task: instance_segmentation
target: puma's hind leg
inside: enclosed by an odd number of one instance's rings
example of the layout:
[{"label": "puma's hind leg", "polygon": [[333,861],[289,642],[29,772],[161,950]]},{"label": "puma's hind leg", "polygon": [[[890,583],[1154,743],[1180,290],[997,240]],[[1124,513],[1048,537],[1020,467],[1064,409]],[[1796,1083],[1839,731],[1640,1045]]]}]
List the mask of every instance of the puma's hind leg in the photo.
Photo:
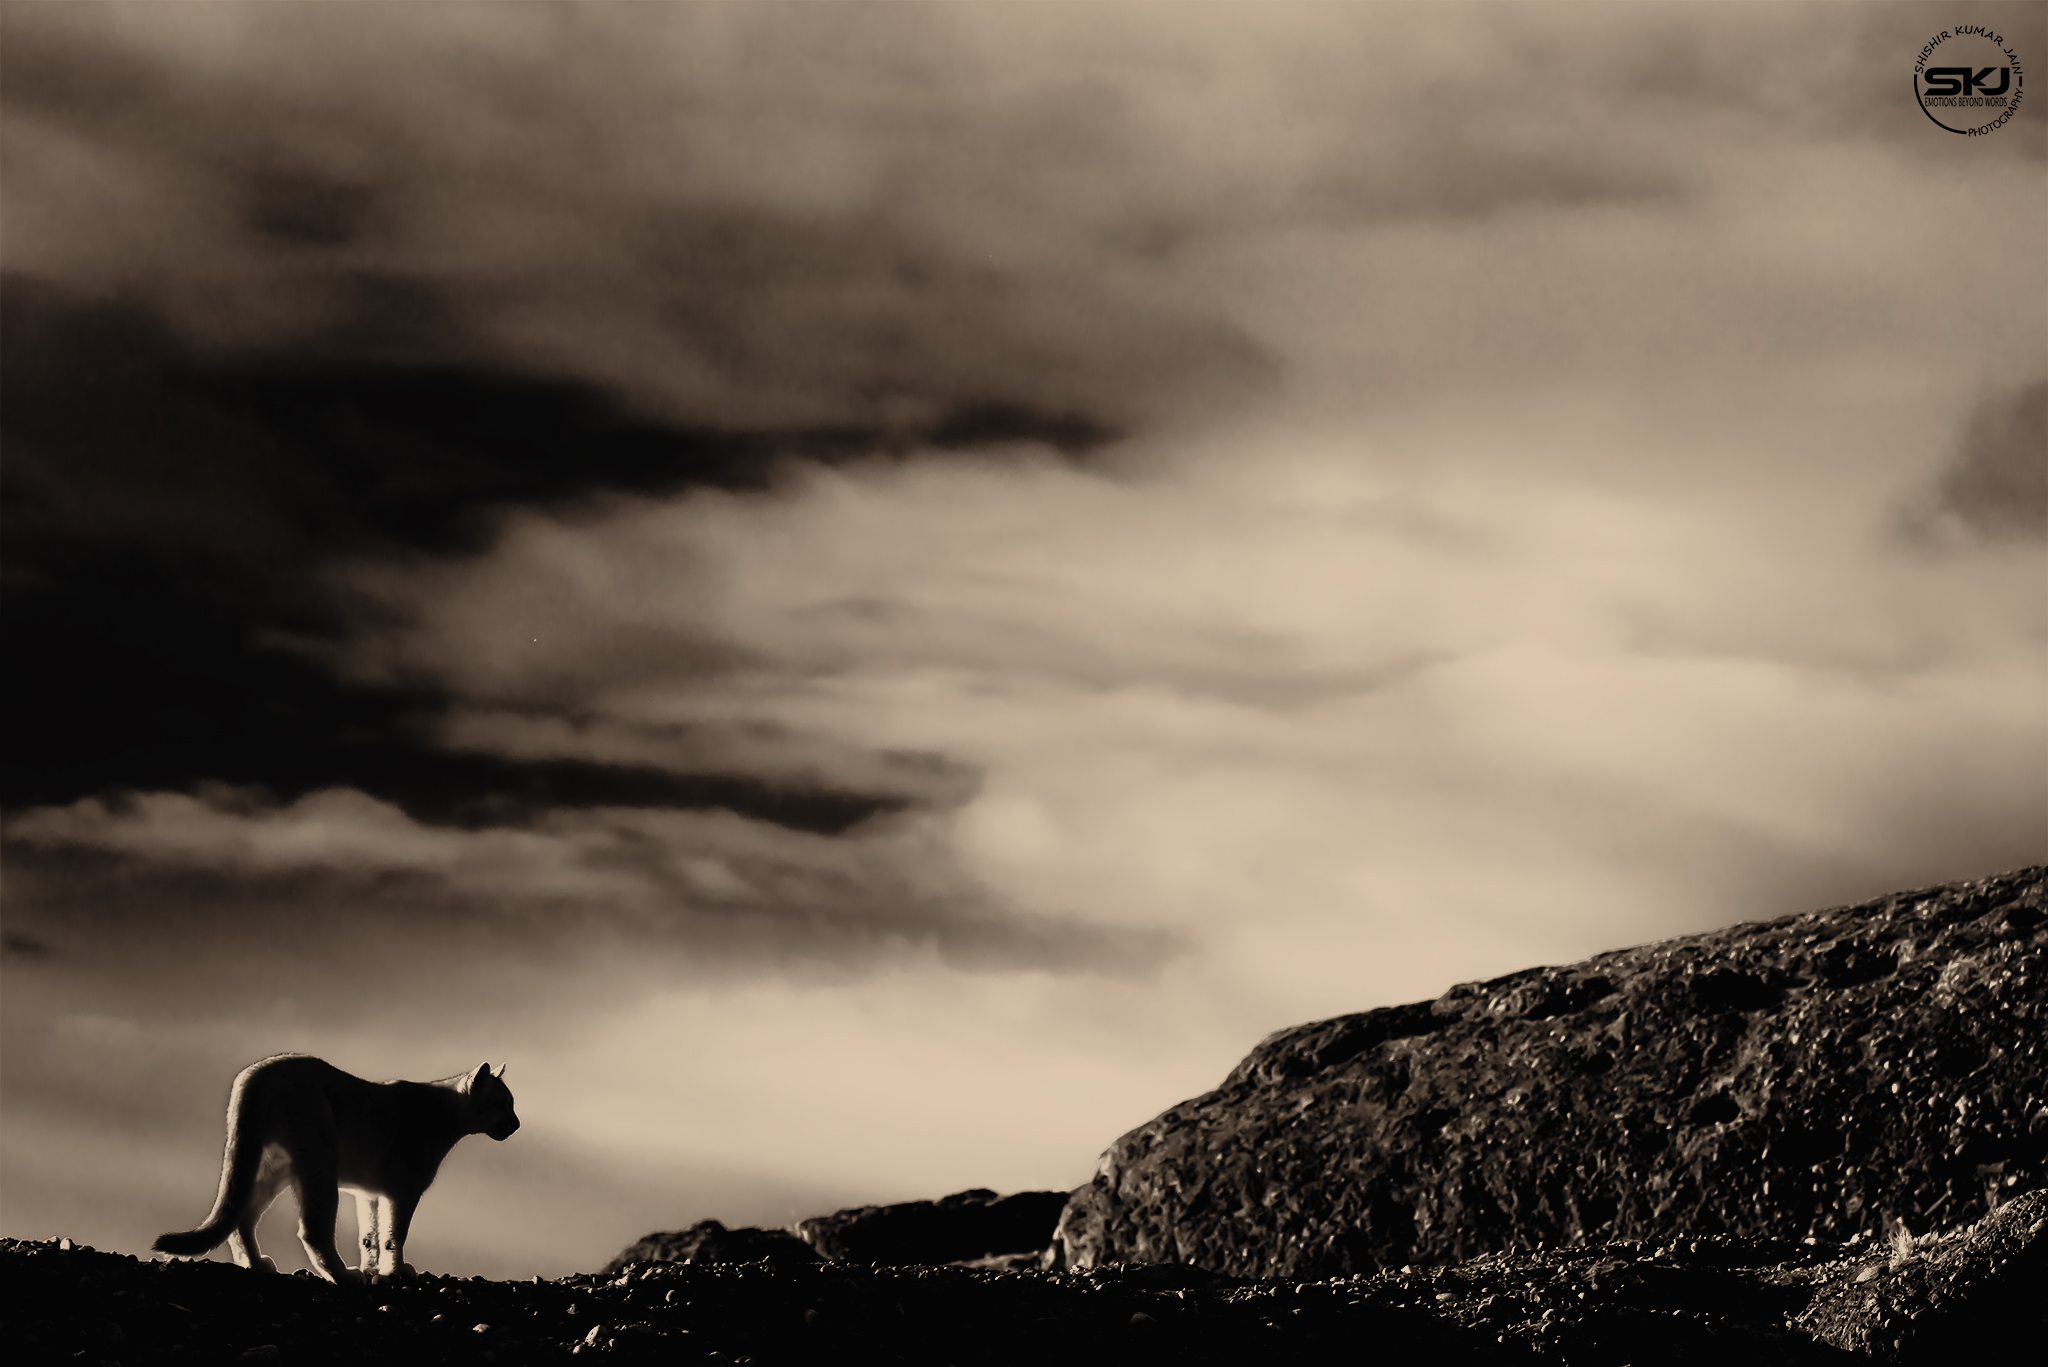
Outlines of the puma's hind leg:
[{"label": "puma's hind leg", "polygon": [[339,1195],[335,1169],[331,1162],[301,1161],[294,1167],[293,1180],[300,1208],[299,1238],[315,1273],[338,1285],[361,1280],[361,1274],[347,1267],[334,1244]]},{"label": "puma's hind leg", "polygon": [[257,1238],[257,1228],[260,1221],[291,1179],[290,1165],[276,1150],[268,1150],[262,1157],[249,1197],[227,1239],[231,1257],[237,1265],[252,1270],[273,1272],[277,1270],[274,1261],[261,1253]]}]

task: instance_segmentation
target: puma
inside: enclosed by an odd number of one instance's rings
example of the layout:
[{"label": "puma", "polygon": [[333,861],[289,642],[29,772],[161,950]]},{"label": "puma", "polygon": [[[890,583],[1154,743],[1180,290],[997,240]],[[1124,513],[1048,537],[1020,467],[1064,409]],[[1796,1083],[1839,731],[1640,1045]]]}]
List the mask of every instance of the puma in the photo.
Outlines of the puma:
[{"label": "puma", "polygon": [[[163,1234],[153,1248],[180,1257],[200,1257],[226,1240],[238,1266],[275,1272],[275,1264],[258,1250],[258,1221],[288,1184],[300,1206],[299,1237],[316,1272],[332,1283],[411,1275],[402,1253],[416,1206],[451,1148],[467,1134],[484,1133],[502,1142],[519,1128],[512,1093],[490,1064],[435,1082],[368,1082],[308,1055],[279,1054],[250,1065],[235,1079],[228,1104],[226,1146],[218,1194],[205,1224],[188,1232]],[[360,1271],[348,1270],[335,1248],[335,1226],[339,1189],[355,1194],[363,1250]]]}]

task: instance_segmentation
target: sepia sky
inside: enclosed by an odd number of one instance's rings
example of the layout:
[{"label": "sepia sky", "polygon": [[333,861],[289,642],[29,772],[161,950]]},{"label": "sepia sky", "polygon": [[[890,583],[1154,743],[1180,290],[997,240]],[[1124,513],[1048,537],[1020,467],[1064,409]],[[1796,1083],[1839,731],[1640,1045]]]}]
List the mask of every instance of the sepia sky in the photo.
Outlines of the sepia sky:
[{"label": "sepia sky", "polygon": [[[1604,950],[2048,858],[2048,128],[2034,77],[2018,118],[1978,139],[1936,128],[1912,100],[1911,63],[1954,6],[1042,4],[7,4],[0,6],[0,332],[5,390],[5,944],[0,1053],[0,1232],[134,1251],[206,1214],[231,1076],[269,1052],[307,1051],[363,1076],[429,1078],[507,1060],[525,1128],[455,1150],[410,1246],[422,1268],[503,1276],[588,1270],[643,1233],[708,1218],[770,1226],[858,1202],[1079,1185],[1115,1136],[1219,1080],[1269,1030]],[[2034,73],[2048,67],[2041,6],[1977,4]],[[281,1267],[301,1265],[287,1200],[265,1228]]]}]

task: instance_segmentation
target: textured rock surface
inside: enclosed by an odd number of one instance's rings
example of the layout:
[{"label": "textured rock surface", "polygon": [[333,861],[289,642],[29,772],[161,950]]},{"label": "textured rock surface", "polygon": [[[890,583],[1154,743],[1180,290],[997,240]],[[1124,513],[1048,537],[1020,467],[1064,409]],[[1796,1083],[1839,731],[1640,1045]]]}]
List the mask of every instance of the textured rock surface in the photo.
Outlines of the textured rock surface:
[{"label": "textured rock surface", "polygon": [[2032,1341],[2037,1353],[2048,1332],[2048,1191],[2038,1190],[2002,1207],[1984,1220],[1941,1237],[1930,1235],[1877,1248],[1854,1276],[1825,1285],[1790,1325],[1821,1343],[1882,1362],[1989,1362],[1999,1360],[2009,1345]]},{"label": "textured rock surface", "polygon": [[1064,1192],[1025,1192],[1000,1197],[991,1190],[974,1189],[931,1201],[852,1208],[798,1222],[797,1233],[820,1254],[833,1260],[890,1264],[934,1264],[969,1260],[1046,1248],[1069,1195]]},{"label": "textured rock surface", "polygon": [[681,1231],[651,1233],[625,1249],[603,1268],[604,1275],[616,1274],[633,1265],[670,1262],[681,1263],[744,1263],[766,1261],[781,1263],[807,1263],[817,1261],[819,1256],[808,1244],[787,1231],[746,1227],[730,1230],[717,1220],[707,1219]]},{"label": "textured rock surface", "polygon": [[1285,1029],[1261,1043],[1215,1091],[1178,1106],[1116,1141],[1061,1215],[1054,1253],[1070,1267],[1121,1261],[1188,1263],[1232,1275],[1322,1277],[1542,1245],[1709,1236],[1837,1240],[1883,1233],[1888,1217],[1918,1229],[1961,1225],[2042,1184],[2048,1152],[2048,1050],[2040,1041],[2048,996],[2048,870],[2038,868],[1674,940],[1454,988],[1437,999]]}]

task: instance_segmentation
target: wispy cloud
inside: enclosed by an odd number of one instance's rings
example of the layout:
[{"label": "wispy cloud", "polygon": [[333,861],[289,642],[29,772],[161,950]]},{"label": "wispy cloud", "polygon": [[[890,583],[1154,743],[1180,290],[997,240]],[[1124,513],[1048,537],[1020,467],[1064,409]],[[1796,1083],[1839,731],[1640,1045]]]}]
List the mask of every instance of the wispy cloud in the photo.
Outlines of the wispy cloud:
[{"label": "wispy cloud", "polygon": [[[961,467],[936,459],[820,471],[769,496],[705,494],[570,519],[516,518],[492,556],[459,566],[378,567],[351,581],[358,591],[389,597],[403,630],[360,638],[353,668],[436,678],[457,694],[582,711],[624,728],[790,726],[868,751],[947,753],[984,776],[957,829],[978,852],[1104,916],[1210,918],[1167,903],[1185,865],[1220,924],[1238,907],[1290,900],[1361,912],[1432,869],[1518,868],[1528,848],[1548,847],[1567,869],[1664,865],[1710,903],[1738,902],[1760,888],[1726,869],[1733,849],[1765,885],[1803,862],[1816,889],[1844,868],[1887,863],[1904,879],[1947,858],[2023,858],[2040,805],[2029,758],[2042,743],[2035,589],[2014,561],[1897,558],[1882,535],[1881,492],[1845,503],[1830,489],[1733,491],[1709,468],[1690,495],[1609,490],[1566,470],[1408,468],[1359,449],[1292,447],[1185,459],[1138,479],[1111,478],[1039,458]],[[720,642],[743,667],[664,679],[598,663],[669,638]],[[1292,878],[1335,880],[1311,894]]]},{"label": "wispy cloud", "polygon": [[[1174,935],[1015,910],[975,883],[952,857],[937,816],[879,819],[851,836],[821,837],[725,813],[621,809],[554,812],[528,828],[425,827],[390,805],[349,790],[328,790],[279,807],[249,793],[141,794],[111,805],[96,799],[25,813],[7,828],[19,860],[9,919],[40,930],[60,955],[109,956],[116,979],[136,971],[120,943],[145,941],[167,975],[237,979],[226,993],[168,992],[196,1015],[247,997],[281,959],[373,973],[398,950],[415,964],[372,991],[391,1000],[440,976],[451,955],[468,984],[445,984],[429,1005],[437,1012],[452,1004],[447,992],[486,1000],[507,976],[637,957],[634,982],[716,980],[737,970],[825,977],[927,953],[956,970],[1149,973],[1179,948]],[[344,977],[301,1003],[343,1014],[364,988]],[[563,1023],[538,1004],[535,1025]]]}]

